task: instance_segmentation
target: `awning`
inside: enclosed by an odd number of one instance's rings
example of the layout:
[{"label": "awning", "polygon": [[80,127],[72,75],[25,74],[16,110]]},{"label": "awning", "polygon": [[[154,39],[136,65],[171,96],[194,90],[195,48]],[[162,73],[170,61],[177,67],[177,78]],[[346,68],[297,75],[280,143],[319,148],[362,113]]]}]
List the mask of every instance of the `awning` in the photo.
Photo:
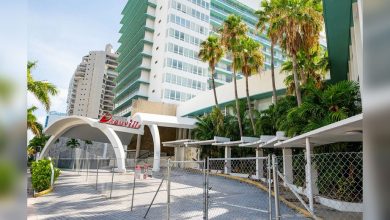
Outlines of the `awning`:
[{"label": "awning", "polygon": [[261,135],[259,140],[252,142],[245,143],[239,144],[239,147],[245,147],[254,148],[258,148],[260,144],[264,143],[270,139],[271,139],[276,136],[268,135]]},{"label": "awning", "polygon": [[143,126],[144,125],[155,125],[163,127],[181,128],[188,129],[192,129],[196,127],[196,124],[197,120],[193,118],[164,115],[157,114],[141,113],[137,113],[135,114],[134,114],[133,118],[138,121],[142,121]]},{"label": "awning", "polygon": [[210,145],[218,143],[229,142],[230,140],[230,138],[215,136],[214,137],[214,138],[210,140],[206,140],[198,141],[189,142],[185,143],[185,146],[188,147],[199,147],[205,145]]},{"label": "awning", "polygon": [[181,140],[170,141],[162,142],[162,145],[165,147],[179,147],[186,146],[184,145],[188,142],[194,141],[196,140],[188,139],[179,139]]},{"label": "awning", "polygon": [[276,135],[271,138],[271,136],[269,136],[269,139],[263,143],[258,146],[261,148],[274,148],[274,145],[277,143],[288,139],[288,137],[285,137],[284,132],[277,132]]},{"label": "awning", "polygon": [[215,143],[211,145],[216,146],[239,146],[240,144],[249,143],[255,142],[260,140],[260,138],[254,137],[250,137],[242,136],[240,140],[235,141],[231,141],[219,143]]},{"label": "awning", "polygon": [[363,118],[363,114],[359,114],[343,120],[333,123],[300,135],[287,140],[281,142],[274,145],[275,147],[284,148],[289,147],[302,148],[306,148],[306,138],[309,138],[310,144],[312,147],[334,143],[343,142],[362,142],[362,133],[363,129],[362,124]]}]

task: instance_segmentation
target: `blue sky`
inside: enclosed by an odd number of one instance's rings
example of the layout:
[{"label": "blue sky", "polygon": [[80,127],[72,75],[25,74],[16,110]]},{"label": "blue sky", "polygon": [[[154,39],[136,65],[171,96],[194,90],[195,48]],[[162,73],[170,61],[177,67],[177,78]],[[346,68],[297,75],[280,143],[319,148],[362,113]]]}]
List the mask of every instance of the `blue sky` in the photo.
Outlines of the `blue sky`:
[{"label": "blue sky", "polygon": [[[127,1],[123,0],[68,0],[64,1],[44,0],[30,1],[28,7],[28,60],[38,61],[37,68],[32,72],[36,80],[48,80],[57,86],[60,92],[58,96],[52,98],[52,110],[66,112],[66,100],[69,81],[76,67],[80,62],[82,57],[92,50],[104,50],[106,44],[111,43],[116,51],[119,46],[117,42],[120,36],[118,32],[120,27],[121,12]],[[41,123],[43,123],[46,113],[38,102],[33,98],[31,94],[28,94],[28,106],[35,105],[41,108],[36,113]]]}]

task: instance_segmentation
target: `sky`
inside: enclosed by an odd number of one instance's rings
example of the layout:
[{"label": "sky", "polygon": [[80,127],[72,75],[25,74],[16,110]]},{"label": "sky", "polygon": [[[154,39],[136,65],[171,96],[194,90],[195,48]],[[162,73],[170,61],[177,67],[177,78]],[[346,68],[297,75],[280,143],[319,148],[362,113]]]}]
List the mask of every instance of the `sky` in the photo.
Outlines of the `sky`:
[{"label": "sky", "polygon": [[[59,91],[58,95],[52,98],[51,111],[66,112],[66,101],[69,83],[74,71],[84,55],[86,55],[92,50],[104,50],[107,43],[111,43],[116,51],[119,45],[117,42],[120,36],[118,32],[120,28],[121,12],[127,1],[125,0],[65,0],[58,1],[48,0],[38,0],[34,1],[30,0],[28,7],[28,18],[27,32],[28,36],[27,45],[27,58],[31,61],[38,61],[37,68],[32,71],[33,77],[37,80],[46,80],[56,85]],[[32,94],[27,94],[27,106],[35,105],[40,109],[35,112],[40,123],[44,124],[46,115],[42,105],[34,98]]]}]

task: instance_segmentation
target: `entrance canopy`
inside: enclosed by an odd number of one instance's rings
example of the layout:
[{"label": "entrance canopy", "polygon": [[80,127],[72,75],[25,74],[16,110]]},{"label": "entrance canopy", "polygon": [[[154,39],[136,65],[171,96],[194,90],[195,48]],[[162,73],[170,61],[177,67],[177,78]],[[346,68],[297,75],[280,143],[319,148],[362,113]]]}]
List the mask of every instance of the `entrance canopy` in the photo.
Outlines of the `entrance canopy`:
[{"label": "entrance canopy", "polygon": [[64,118],[63,118],[56,121],[43,131],[44,133],[51,136],[47,142],[41,153],[40,158],[44,157],[47,150],[58,138],[63,137],[74,138],[93,141],[106,143],[110,143],[113,147],[117,161],[118,171],[125,171],[125,158],[123,144],[130,144],[131,136],[134,134],[139,135],[143,135],[144,131],[142,126],[137,129],[126,127],[124,127],[102,123],[95,119],[79,116],[69,116]]},{"label": "entrance canopy", "polygon": [[314,130],[281,142],[275,144],[274,147],[279,148],[291,148],[293,147],[298,148],[302,148],[306,147],[306,139],[309,139],[310,145],[312,147],[334,143],[343,142],[362,142],[362,135],[363,127],[362,129],[363,114],[359,114],[343,120],[336,122]]},{"label": "entrance canopy", "polygon": [[137,121],[142,121],[143,126],[144,125],[156,125],[162,127],[182,128],[187,129],[195,129],[197,120],[193,118],[183,117],[178,117],[174,116],[164,115],[145,113],[137,113],[132,117]]}]

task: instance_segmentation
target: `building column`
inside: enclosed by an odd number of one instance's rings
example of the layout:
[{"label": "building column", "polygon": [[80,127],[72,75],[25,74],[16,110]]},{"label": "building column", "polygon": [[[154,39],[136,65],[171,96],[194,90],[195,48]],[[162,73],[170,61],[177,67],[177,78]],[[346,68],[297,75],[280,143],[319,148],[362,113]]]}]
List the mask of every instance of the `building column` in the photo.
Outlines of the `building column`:
[{"label": "building column", "polygon": [[157,125],[149,125],[149,128],[152,135],[154,146],[154,156],[153,167],[153,171],[157,172],[160,171],[160,163],[161,143],[160,139],[159,130]]},{"label": "building column", "polygon": [[[257,179],[265,178],[264,177],[264,173],[263,169],[264,161],[263,159],[256,159],[256,175]],[[263,157],[264,155],[263,149],[261,148],[256,148],[256,157]]]},{"label": "building column", "polygon": [[312,149],[310,143],[310,138],[306,138],[306,149],[305,153],[306,159],[306,168],[305,166],[306,174],[306,194],[309,200],[309,207],[313,212],[314,210],[314,195],[318,194],[318,189],[316,184],[317,178],[317,172],[313,165],[312,164],[312,159],[311,157],[312,153]]},{"label": "building column", "polygon": [[108,143],[104,143],[103,154],[102,153],[102,158],[105,158],[103,159],[107,158],[107,151]]},{"label": "building column", "polygon": [[225,174],[230,174],[231,172],[231,160],[226,160],[226,158],[231,158],[231,147],[229,146],[225,146],[225,156],[224,171]]},{"label": "building column", "polygon": [[136,150],[135,154],[135,158],[138,158],[140,155],[139,156],[141,144],[141,135],[139,134],[137,134]]},{"label": "building column", "polygon": [[[290,148],[284,148],[282,149],[283,157],[283,172],[286,182],[290,183],[291,185],[293,182],[293,170],[292,153],[292,149]],[[285,186],[288,184],[284,183]]]}]

